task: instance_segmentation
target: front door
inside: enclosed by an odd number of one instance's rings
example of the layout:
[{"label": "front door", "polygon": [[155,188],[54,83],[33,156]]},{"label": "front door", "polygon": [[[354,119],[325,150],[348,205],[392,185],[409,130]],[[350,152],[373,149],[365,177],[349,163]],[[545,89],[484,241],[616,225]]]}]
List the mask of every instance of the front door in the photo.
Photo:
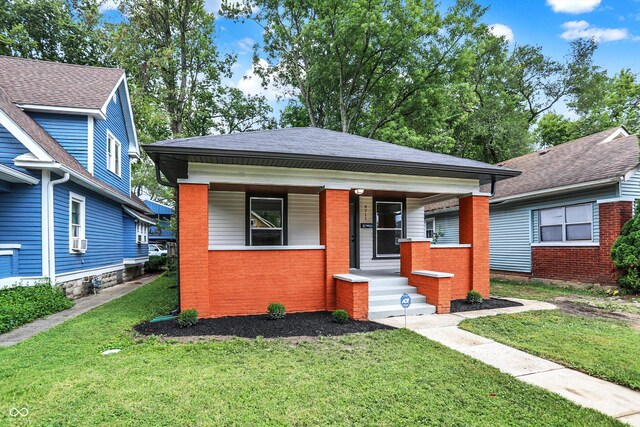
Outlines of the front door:
[{"label": "front door", "polygon": [[351,198],[349,205],[349,225],[350,233],[349,231],[350,241],[350,268],[359,268],[358,249],[358,205],[357,200]]}]

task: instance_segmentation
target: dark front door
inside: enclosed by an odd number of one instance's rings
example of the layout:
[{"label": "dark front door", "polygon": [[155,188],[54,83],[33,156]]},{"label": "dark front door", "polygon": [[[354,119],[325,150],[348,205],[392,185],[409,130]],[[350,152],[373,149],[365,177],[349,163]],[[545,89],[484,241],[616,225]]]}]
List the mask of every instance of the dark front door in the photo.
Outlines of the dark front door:
[{"label": "dark front door", "polygon": [[359,268],[358,237],[358,204],[356,199],[350,200],[349,209],[350,247],[350,268]]}]

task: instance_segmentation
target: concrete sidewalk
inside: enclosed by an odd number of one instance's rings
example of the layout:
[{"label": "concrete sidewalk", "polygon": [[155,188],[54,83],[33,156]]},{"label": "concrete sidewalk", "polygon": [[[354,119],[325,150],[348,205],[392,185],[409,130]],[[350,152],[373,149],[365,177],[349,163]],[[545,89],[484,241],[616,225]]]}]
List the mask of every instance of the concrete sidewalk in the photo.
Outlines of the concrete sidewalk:
[{"label": "concrete sidewalk", "polygon": [[156,279],[158,274],[146,276],[127,282],[101,290],[97,295],[90,295],[76,300],[74,306],[68,309],[24,325],[7,333],[0,335],[0,345],[5,347],[12,346],[37,334],[47,330],[65,321],[76,317],[90,310],[120,297]]},{"label": "concrete sidewalk", "polygon": [[[464,319],[535,310],[545,310],[557,308],[552,304],[536,301],[508,298],[524,305],[519,307],[439,315],[413,316],[407,317],[407,328],[455,350],[479,360],[521,380],[556,393],[582,406],[594,409],[628,424],[640,427],[640,392],[596,378],[552,362],[458,328],[458,324]],[[378,322],[396,327],[404,327],[404,316],[377,320]]]}]

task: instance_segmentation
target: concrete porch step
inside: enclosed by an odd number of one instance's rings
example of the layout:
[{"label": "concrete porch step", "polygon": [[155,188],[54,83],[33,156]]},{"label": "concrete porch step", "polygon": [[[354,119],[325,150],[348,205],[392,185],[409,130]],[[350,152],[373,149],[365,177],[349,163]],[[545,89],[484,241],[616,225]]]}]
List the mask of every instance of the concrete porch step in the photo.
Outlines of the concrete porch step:
[{"label": "concrete porch step", "polygon": [[[369,308],[380,306],[396,305],[400,306],[400,299],[403,293],[398,293],[394,294],[374,296],[369,296]],[[411,298],[412,302],[412,306],[417,303],[426,303],[426,297],[417,293],[407,293]]]},{"label": "concrete porch step", "polygon": [[385,287],[392,286],[408,286],[408,278],[397,276],[399,277],[381,278],[377,278],[369,280],[369,288]]},{"label": "concrete porch step", "polygon": [[[369,307],[369,312],[368,317],[370,320],[396,316],[403,316],[405,312],[398,302],[397,304],[392,305],[388,305]],[[412,303],[410,307],[407,310],[407,316],[426,315],[435,313],[437,307],[426,303]]]},{"label": "concrete porch step", "polygon": [[417,288],[412,286],[406,285],[399,286],[383,286],[369,287],[369,297],[388,295],[402,295],[403,293],[412,294],[416,293]]}]

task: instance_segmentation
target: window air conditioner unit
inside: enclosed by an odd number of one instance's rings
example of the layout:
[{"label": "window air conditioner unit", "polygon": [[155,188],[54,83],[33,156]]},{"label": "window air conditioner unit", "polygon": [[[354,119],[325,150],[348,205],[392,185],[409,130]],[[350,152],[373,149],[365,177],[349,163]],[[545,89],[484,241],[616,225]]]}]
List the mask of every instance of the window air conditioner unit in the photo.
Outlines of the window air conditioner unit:
[{"label": "window air conditioner unit", "polygon": [[86,252],[87,248],[87,239],[76,238],[72,238],[71,241],[71,247],[72,251],[82,253]]},{"label": "window air conditioner unit", "polygon": [[137,234],[136,237],[136,242],[139,244],[147,243],[147,236],[146,236],[142,234]]}]

